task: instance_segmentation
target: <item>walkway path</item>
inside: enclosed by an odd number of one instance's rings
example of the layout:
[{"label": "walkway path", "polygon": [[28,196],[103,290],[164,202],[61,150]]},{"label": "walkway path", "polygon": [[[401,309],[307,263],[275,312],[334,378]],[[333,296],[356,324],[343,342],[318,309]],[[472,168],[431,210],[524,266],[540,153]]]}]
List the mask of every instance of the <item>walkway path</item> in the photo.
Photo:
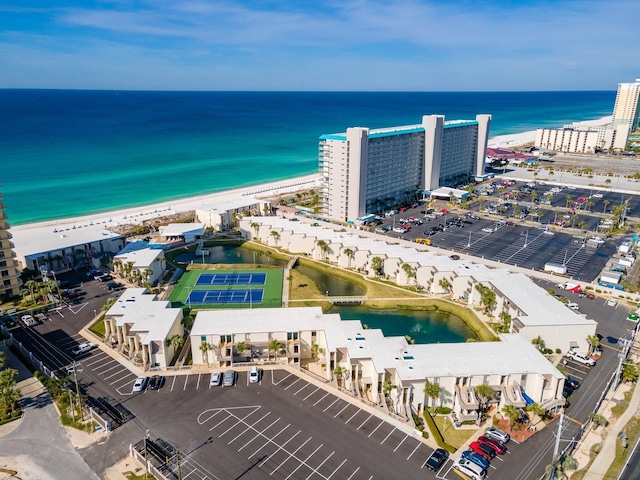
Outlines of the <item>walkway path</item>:
[{"label": "walkway path", "polygon": [[18,478],[34,480],[79,479],[98,480],[98,476],[89,468],[72,444],[59,420],[58,412],[51,398],[40,382],[33,377],[26,367],[6,348],[4,349],[10,367],[19,371],[18,385],[22,393],[21,405],[24,411],[22,419],[0,427],[0,467],[17,471]]}]

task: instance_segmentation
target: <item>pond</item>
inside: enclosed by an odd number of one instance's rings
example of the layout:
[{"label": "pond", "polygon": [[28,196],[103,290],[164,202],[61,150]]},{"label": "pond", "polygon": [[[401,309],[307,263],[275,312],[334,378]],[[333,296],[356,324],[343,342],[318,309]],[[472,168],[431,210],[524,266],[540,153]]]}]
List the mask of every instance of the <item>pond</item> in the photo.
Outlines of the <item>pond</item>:
[{"label": "pond", "polygon": [[361,296],[365,294],[365,288],[362,286],[344,279],[305,266],[299,265],[294,269],[314,282],[315,282],[321,292],[328,292],[329,295],[334,296]]},{"label": "pond", "polygon": [[[208,264],[252,264],[256,263],[264,265],[279,266],[286,266],[286,261],[275,259],[269,255],[251,250],[238,245],[220,245],[212,247],[206,247],[210,254],[204,257],[204,262]],[[191,252],[186,252],[176,256],[174,261],[182,263],[202,263],[202,256]]]},{"label": "pond", "polygon": [[336,306],[329,313],[340,313],[342,320],[360,320],[362,324],[372,328],[381,329],[385,336],[402,336],[409,335],[418,344],[441,343],[461,343],[470,338],[476,339],[477,337],[474,332],[462,319],[444,312],[415,310],[411,311],[390,309],[386,310],[375,309],[359,306]]}]

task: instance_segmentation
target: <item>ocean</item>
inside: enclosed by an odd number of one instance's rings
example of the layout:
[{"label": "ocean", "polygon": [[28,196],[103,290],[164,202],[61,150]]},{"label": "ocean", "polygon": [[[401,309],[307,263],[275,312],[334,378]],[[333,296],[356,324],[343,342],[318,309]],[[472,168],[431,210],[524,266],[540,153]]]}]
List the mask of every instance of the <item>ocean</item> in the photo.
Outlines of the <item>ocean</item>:
[{"label": "ocean", "polygon": [[130,91],[0,90],[0,160],[2,167],[0,181],[9,222],[13,225],[91,214],[167,201],[310,174],[317,171],[317,141],[321,134],[342,132],[350,126],[381,127],[418,124],[423,114],[445,114],[447,120],[474,118],[479,112],[493,115],[490,136],[523,132],[541,127],[557,127],[570,122],[599,118],[612,113],[616,91],[544,92],[396,92],[152,92]]}]

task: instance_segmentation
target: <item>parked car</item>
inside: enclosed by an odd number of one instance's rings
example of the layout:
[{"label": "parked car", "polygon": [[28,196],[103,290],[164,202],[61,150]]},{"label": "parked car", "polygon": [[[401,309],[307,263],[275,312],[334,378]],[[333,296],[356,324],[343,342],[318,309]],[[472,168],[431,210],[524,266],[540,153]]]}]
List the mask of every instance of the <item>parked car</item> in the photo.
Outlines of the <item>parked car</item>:
[{"label": "parked car", "polygon": [[258,383],[260,378],[260,373],[257,366],[256,367],[255,365],[251,367],[249,374],[249,382],[252,383]]},{"label": "parked car", "polygon": [[431,455],[427,460],[425,466],[430,470],[434,472],[438,471],[448,458],[450,454],[445,450],[441,448],[437,448]]},{"label": "parked car", "polygon": [[493,459],[496,455],[496,451],[486,445],[480,443],[476,441],[471,442],[469,446],[471,450],[489,460]]},{"label": "parked car", "polygon": [[508,443],[510,440],[510,435],[496,427],[490,426],[485,431],[484,435],[490,438],[492,438],[504,444]]},{"label": "parked car", "polygon": [[133,387],[133,392],[141,392],[145,390],[147,386],[148,382],[148,377],[138,377],[135,381]]},{"label": "parked car", "polygon": [[462,453],[462,457],[472,462],[477,464],[486,470],[490,467],[490,462],[483,456],[477,453],[472,450],[467,450]]},{"label": "parked car", "polygon": [[95,275],[94,278],[95,280],[100,282],[107,281],[112,279],[112,277],[110,274],[106,273],[100,273],[102,274]]},{"label": "parked car", "polygon": [[489,227],[486,227],[482,229],[482,232],[488,233],[492,233],[493,231],[493,229]]},{"label": "parked car", "polygon": [[166,380],[164,376],[157,375],[153,375],[155,376],[152,376],[149,382],[149,387],[147,387],[151,390],[159,390],[164,385],[165,381]]},{"label": "parked car", "polygon": [[571,389],[576,390],[581,387],[581,383],[570,375],[566,377],[565,381],[565,385],[568,385]]},{"label": "parked car", "polygon": [[21,318],[22,323],[26,326],[29,327],[34,326],[38,324],[38,322],[32,315],[26,314],[28,315],[23,315]]},{"label": "parked car", "polygon": [[219,386],[222,384],[222,379],[223,377],[221,372],[214,372],[211,374],[210,381],[210,387],[214,387]]},{"label": "parked car", "polygon": [[88,352],[94,348],[95,346],[93,343],[89,342],[80,343],[77,347],[72,350],[73,355],[78,356],[87,352]]},{"label": "parked car", "polygon": [[480,466],[464,458],[460,458],[458,461],[453,464],[453,468],[461,473],[468,478],[475,480],[483,480],[486,476],[486,470]]},{"label": "parked car", "polygon": [[112,290],[118,290],[123,288],[124,287],[120,284],[116,282],[110,282],[106,284],[106,289],[111,291]]},{"label": "parked car", "polygon": [[607,302],[606,306],[611,306],[615,307],[618,303],[616,299],[610,298]]},{"label": "parked car", "polygon": [[224,375],[223,384],[224,387],[228,387],[233,386],[235,385],[236,377],[236,372],[233,370],[227,370]]},{"label": "parked car", "polygon": [[578,310],[579,310],[579,304],[575,303],[572,302],[565,305],[570,309],[575,311]]},{"label": "parked car", "polygon": [[577,362],[581,363],[588,366],[594,366],[596,365],[596,361],[592,359],[587,355],[583,353],[572,351],[571,351],[567,353],[567,357],[571,358]]},{"label": "parked car", "polygon": [[492,438],[486,436],[482,436],[477,439],[478,443],[486,445],[495,450],[497,454],[504,455],[507,451],[506,446],[501,442]]}]

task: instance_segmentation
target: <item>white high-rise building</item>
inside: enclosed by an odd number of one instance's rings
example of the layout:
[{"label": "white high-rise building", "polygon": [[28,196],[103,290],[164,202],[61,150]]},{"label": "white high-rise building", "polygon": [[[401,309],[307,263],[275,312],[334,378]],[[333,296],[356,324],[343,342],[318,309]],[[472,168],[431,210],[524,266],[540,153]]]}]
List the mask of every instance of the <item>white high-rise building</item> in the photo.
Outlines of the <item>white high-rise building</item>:
[{"label": "white high-rise building", "polygon": [[440,115],[423,116],[422,124],[370,130],[364,127],[348,128],[345,133],[322,135],[319,142],[319,168],[323,177],[322,214],[330,218],[346,221],[353,221],[366,214],[415,196],[418,191],[435,189],[439,187],[467,181],[470,177],[483,174],[491,115],[477,115],[475,120],[445,121],[445,117]]},{"label": "white high-rise building", "polygon": [[637,78],[635,82],[631,83],[619,83],[614,107],[612,124],[615,128],[620,125],[628,125],[631,132],[640,128],[640,78]]}]

